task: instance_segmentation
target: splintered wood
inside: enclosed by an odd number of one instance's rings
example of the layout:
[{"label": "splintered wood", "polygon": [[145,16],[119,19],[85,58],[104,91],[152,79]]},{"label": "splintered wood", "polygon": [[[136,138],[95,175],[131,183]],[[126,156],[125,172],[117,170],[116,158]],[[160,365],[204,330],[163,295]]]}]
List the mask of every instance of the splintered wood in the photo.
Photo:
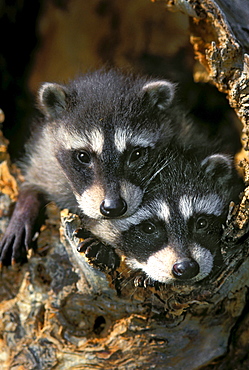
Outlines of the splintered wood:
[{"label": "splintered wood", "polygon": [[249,207],[249,164],[248,160],[244,159],[240,162],[241,169],[243,169],[245,185],[246,185],[244,192],[241,195],[241,200],[240,204],[235,204],[231,202],[230,208],[227,220],[227,224],[224,231],[223,240],[229,242],[235,242],[241,239],[244,235],[248,233]]},{"label": "splintered wood", "polygon": [[11,175],[9,167],[7,161],[3,161],[0,165],[0,191],[4,194],[9,195],[12,200],[16,201],[18,194],[18,187],[17,182],[14,176],[12,175]]},{"label": "splintered wood", "polygon": [[[2,193],[8,195],[14,202],[17,198],[18,192],[18,187],[17,182],[15,178],[10,172],[9,163],[10,163],[9,159],[8,148],[8,140],[4,137],[2,132],[0,130],[0,193]],[[1,124],[4,120],[4,114],[2,110],[0,108],[0,122]]]},{"label": "splintered wood", "polygon": [[[12,201],[16,201],[18,194],[18,185],[17,178],[13,175],[18,175],[19,181],[23,181],[23,177],[22,177],[19,169],[14,165],[10,163],[9,155],[7,149],[8,151],[8,140],[4,138],[2,133],[0,130],[0,192],[9,196]],[[0,120],[5,118],[1,110],[0,109]]]}]

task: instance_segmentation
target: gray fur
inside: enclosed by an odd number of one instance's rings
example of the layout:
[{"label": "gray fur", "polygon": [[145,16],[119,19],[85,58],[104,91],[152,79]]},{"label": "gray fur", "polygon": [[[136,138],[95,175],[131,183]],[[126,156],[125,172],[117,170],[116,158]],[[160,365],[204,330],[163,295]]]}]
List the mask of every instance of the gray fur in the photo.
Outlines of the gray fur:
[{"label": "gray fur", "polygon": [[[46,83],[40,88],[38,96],[38,106],[41,112],[41,117],[35,121],[33,134],[26,147],[26,155],[21,163],[25,177],[25,182],[20,191],[20,197],[5,235],[0,244],[0,263],[9,264],[11,260],[22,260],[23,238],[27,249],[32,245],[32,234],[38,221],[40,210],[50,201],[55,201],[60,208],[68,208],[74,212],[83,213],[94,219],[123,218],[131,216],[139,207],[144,193],[144,172],[153,172],[153,165],[158,152],[172,141],[185,126],[186,118],[174,101],[174,84],[168,81],[126,74],[113,70],[108,71],[100,70],[77,78],[68,84]],[[37,203],[37,209],[29,205]],[[28,237],[24,234],[30,229]],[[21,213],[25,208],[25,214]]]},{"label": "gray fur", "polygon": [[[208,277],[222,262],[220,250],[221,242],[222,226],[226,219],[230,201],[237,201],[240,192],[243,188],[243,182],[237,173],[229,156],[222,154],[211,155],[202,160],[197,159],[194,154],[183,152],[178,148],[178,152],[173,149],[173,154],[166,151],[165,156],[171,158],[149,185],[140,208],[130,217],[120,220],[106,220],[100,223],[94,222],[86,223],[86,227],[104,242],[113,246],[126,257],[127,264],[133,269],[141,269],[150,279],[169,284],[179,281],[193,283],[200,281]],[[186,272],[182,275],[173,272],[182,261],[194,263],[195,271],[190,273]],[[156,228],[152,234],[144,232],[151,225]]]},{"label": "gray fur", "polygon": [[[98,71],[79,78],[66,85],[62,85],[55,83],[45,83],[39,91],[39,106],[44,115],[44,120],[27,146],[27,155],[24,163],[24,170],[26,181],[26,187],[31,186],[45,193],[49,200],[53,200],[61,207],[67,207],[80,210],[90,217],[97,218],[103,218],[100,209],[100,204],[104,199],[122,197],[127,205],[127,211],[122,217],[130,216],[139,207],[143,193],[143,187],[139,177],[133,175],[139,169],[139,165],[126,170],[126,164],[133,149],[140,148],[153,150],[141,165],[150,168],[154,160],[153,149],[156,153],[160,148],[165,146],[184,125],[185,120],[184,114],[173,105],[175,85],[168,81],[152,79],[121,74],[115,71]],[[84,176],[79,176],[79,172],[72,171],[73,166],[72,161],[65,163],[65,159],[74,151],[86,150],[94,156],[92,170],[88,177],[88,183],[84,180]],[[117,183],[114,190],[108,189],[113,182]]]}]

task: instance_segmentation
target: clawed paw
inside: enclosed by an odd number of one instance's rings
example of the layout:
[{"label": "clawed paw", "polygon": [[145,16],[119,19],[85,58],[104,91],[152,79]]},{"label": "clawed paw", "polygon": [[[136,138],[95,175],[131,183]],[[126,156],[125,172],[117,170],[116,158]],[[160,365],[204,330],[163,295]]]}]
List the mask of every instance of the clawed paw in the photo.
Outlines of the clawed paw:
[{"label": "clawed paw", "polygon": [[116,253],[113,247],[106,245],[92,237],[89,237],[86,239],[77,246],[77,252],[84,253],[88,260],[90,264],[102,270],[111,270],[111,271],[115,270],[119,267],[120,263],[120,257]]},{"label": "clawed paw", "polygon": [[0,242],[0,267],[11,265],[22,264],[27,262],[27,253],[28,249],[32,246],[32,240],[30,235],[26,233],[25,224],[24,227],[15,228],[13,232],[9,227]]},{"label": "clawed paw", "polygon": [[134,285],[137,287],[141,287],[145,288],[150,287],[154,287],[156,283],[157,282],[149,277],[144,276],[140,275],[138,276],[134,279]]},{"label": "clawed paw", "polygon": [[0,242],[0,260],[1,266],[8,265],[21,264],[27,262],[27,253],[30,248],[34,248],[36,244],[34,236],[40,229],[40,227],[43,223],[45,218],[45,208],[44,210],[45,201],[43,195],[33,189],[25,188],[25,190],[20,190],[19,197],[10,221],[5,233]]}]

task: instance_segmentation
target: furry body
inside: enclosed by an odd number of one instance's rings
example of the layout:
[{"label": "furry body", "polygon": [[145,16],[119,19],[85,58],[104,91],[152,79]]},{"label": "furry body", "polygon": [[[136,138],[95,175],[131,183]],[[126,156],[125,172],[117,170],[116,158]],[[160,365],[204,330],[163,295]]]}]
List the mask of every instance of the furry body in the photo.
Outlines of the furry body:
[{"label": "furry body", "polygon": [[126,257],[127,264],[133,269],[138,269],[145,273],[148,278],[162,283],[185,282],[193,283],[202,280],[207,277],[222,264],[221,249],[222,226],[226,220],[230,201],[238,201],[238,197],[243,188],[243,183],[234,168],[231,160],[227,155],[217,154],[200,159],[194,155],[184,151],[174,149],[166,152],[163,156],[167,159],[163,165],[159,162],[159,167],[158,174],[149,185],[140,208],[130,217],[121,220],[104,220],[100,223],[90,219],[85,224],[94,235],[101,237],[103,242],[109,244]]},{"label": "furry body", "polygon": [[23,161],[23,170],[26,180],[20,191],[20,196],[8,227],[0,245],[0,263],[7,264],[25,259],[26,249],[31,247],[33,234],[36,229],[40,211],[48,201],[55,201],[60,208],[65,207],[94,219],[100,220],[108,218],[125,218],[130,216],[139,208],[144,192],[140,173],[145,167],[148,172],[153,171],[153,164],[160,150],[166,147],[176,136],[187,145],[189,124],[181,110],[174,100],[174,85],[167,81],[125,75],[113,70],[107,72],[99,71],[80,77],[67,85],[61,85],[53,83],[46,83],[40,88],[38,103],[43,117],[36,121],[36,127],[27,147],[26,156]]}]

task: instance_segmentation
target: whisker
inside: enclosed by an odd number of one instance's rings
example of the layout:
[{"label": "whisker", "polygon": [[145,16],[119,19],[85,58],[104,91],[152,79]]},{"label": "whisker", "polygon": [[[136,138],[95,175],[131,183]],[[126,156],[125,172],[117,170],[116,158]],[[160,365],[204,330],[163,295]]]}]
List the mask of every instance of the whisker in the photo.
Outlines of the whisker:
[{"label": "whisker", "polygon": [[170,162],[176,158],[177,154],[178,153],[168,152],[167,151],[167,156],[164,155],[162,159],[157,162],[156,161],[156,166],[154,167],[154,171],[152,172],[149,171],[149,173],[141,179],[141,184],[143,187],[145,192],[147,191],[149,186],[152,182],[152,181],[156,179],[159,174],[168,166]]}]

